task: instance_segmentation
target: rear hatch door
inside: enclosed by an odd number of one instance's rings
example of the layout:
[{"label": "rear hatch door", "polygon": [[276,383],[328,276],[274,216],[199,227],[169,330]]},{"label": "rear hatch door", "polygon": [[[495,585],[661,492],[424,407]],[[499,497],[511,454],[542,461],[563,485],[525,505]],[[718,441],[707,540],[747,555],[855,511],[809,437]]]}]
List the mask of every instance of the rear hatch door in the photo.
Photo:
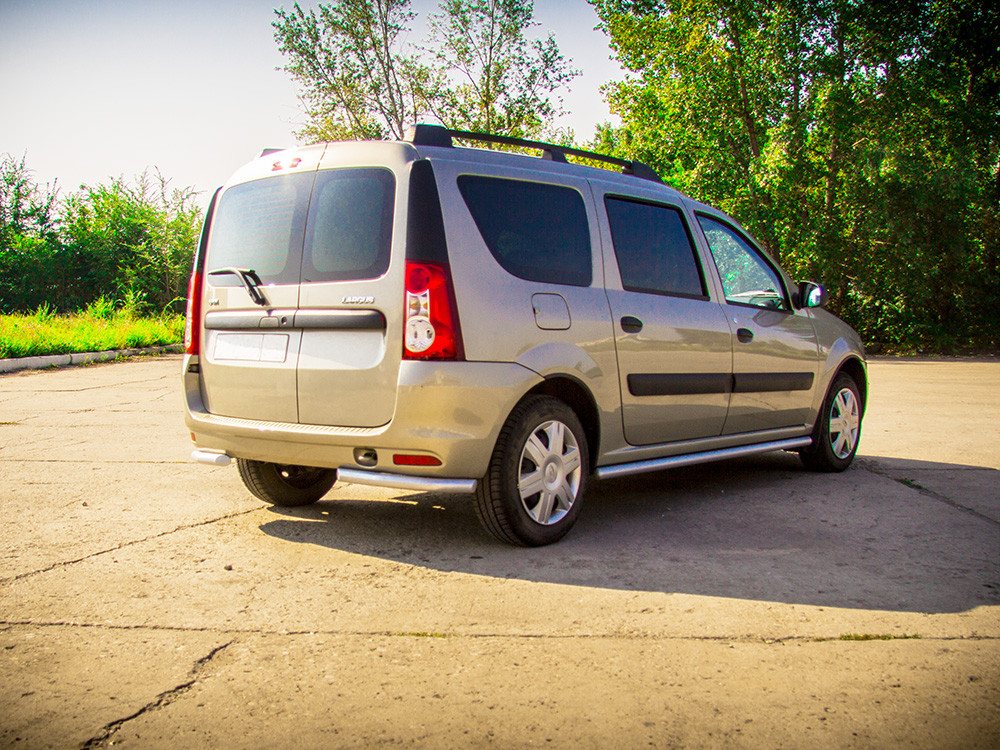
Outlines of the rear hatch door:
[{"label": "rear hatch door", "polygon": [[[348,427],[376,427],[390,422],[394,410],[402,332],[398,308],[402,307],[403,263],[391,270],[393,227],[396,223],[396,176],[389,166],[369,166],[384,162],[386,153],[370,154],[371,144],[329,144],[339,157],[319,165],[319,154],[312,160],[311,169],[235,184],[221,195],[210,234],[205,279],[205,397],[211,413],[267,421]],[[239,270],[255,270],[267,304],[256,304]],[[398,165],[406,166],[403,153]]]}]

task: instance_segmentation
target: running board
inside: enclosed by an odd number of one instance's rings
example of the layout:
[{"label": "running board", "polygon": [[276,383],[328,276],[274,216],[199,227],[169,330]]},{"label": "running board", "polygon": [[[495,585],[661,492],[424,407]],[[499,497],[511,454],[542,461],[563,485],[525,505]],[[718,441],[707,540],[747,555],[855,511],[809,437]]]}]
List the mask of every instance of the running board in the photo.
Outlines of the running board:
[{"label": "running board", "polygon": [[670,457],[600,467],[594,472],[598,479],[607,479],[642,473],[686,466],[781,450],[792,450],[808,446],[812,443],[812,437],[801,437],[751,445],[728,448]]}]

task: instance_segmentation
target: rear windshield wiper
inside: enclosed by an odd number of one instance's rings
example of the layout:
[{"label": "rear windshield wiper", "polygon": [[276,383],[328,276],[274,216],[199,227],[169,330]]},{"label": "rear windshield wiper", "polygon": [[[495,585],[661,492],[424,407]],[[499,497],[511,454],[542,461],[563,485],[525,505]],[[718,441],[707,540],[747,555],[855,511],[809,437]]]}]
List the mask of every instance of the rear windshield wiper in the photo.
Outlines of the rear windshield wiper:
[{"label": "rear windshield wiper", "polygon": [[209,271],[209,276],[230,275],[236,275],[241,281],[248,294],[253,302],[261,306],[269,306],[269,302],[261,289],[262,281],[256,272],[252,269],[245,269],[233,267],[226,267]]}]

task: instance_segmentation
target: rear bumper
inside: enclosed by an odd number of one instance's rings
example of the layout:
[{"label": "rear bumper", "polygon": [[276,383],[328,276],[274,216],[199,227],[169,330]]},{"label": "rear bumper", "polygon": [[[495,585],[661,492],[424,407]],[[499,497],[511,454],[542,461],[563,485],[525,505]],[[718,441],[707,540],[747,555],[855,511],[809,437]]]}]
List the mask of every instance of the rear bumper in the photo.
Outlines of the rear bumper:
[{"label": "rear bumper", "polygon": [[[524,394],[543,379],[536,372],[515,363],[461,362],[401,362],[393,418],[389,424],[373,428],[313,425],[262,421],[210,414],[204,406],[197,357],[184,357],[185,421],[194,438],[196,448],[204,454],[340,469],[343,481],[393,487],[439,491],[474,492],[476,478],[485,475],[499,432],[509,413]],[[396,466],[392,457],[398,453],[432,456],[441,461],[441,466]],[[355,461],[359,451],[366,452],[364,466]]]}]

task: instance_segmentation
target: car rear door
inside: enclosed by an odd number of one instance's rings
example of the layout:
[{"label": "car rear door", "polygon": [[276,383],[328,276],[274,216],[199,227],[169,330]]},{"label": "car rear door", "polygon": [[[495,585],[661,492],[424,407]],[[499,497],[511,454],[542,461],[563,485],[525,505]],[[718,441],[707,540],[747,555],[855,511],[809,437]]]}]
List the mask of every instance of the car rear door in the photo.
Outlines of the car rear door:
[{"label": "car rear door", "polygon": [[648,200],[598,191],[596,197],[604,205],[608,224],[602,229],[604,245],[613,247],[613,253],[605,253],[607,293],[611,307],[618,360],[625,438],[632,445],[646,445],[717,436],[723,429],[729,404],[732,357],[732,336],[724,311],[710,296],[687,217],[679,204],[657,194]]},{"label": "car rear door", "polygon": [[212,219],[203,281],[204,341],[202,363],[205,405],[211,413],[229,417],[293,423],[298,420],[296,373],[301,334],[293,325],[298,305],[302,242],[316,162],[290,173],[233,184],[221,194]]},{"label": "car rear door", "polygon": [[394,410],[402,331],[398,313],[403,301],[403,262],[390,270],[397,205],[395,168],[406,174],[407,155],[396,152],[394,166],[370,166],[386,160],[387,153],[367,144],[331,144],[326,150],[338,153],[321,161],[321,151],[308,163],[299,157],[273,163],[276,175],[234,184],[221,194],[210,231],[206,264],[204,301],[205,317],[204,393],[209,412],[225,416],[267,421],[345,427],[374,427],[389,423]]},{"label": "car rear door", "polygon": [[[392,256],[403,257],[404,247],[393,249],[393,228],[396,223],[396,177],[388,167],[346,166],[318,171],[304,241],[299,306],[294,323],[302,338],[297,366],[299,423],[351,427],[376,427],[389,423],[394,412],[397,379],[402,348],[403,263],[398,261],[390,270]],[[398,243],[406,241],[401,231]]]}]

